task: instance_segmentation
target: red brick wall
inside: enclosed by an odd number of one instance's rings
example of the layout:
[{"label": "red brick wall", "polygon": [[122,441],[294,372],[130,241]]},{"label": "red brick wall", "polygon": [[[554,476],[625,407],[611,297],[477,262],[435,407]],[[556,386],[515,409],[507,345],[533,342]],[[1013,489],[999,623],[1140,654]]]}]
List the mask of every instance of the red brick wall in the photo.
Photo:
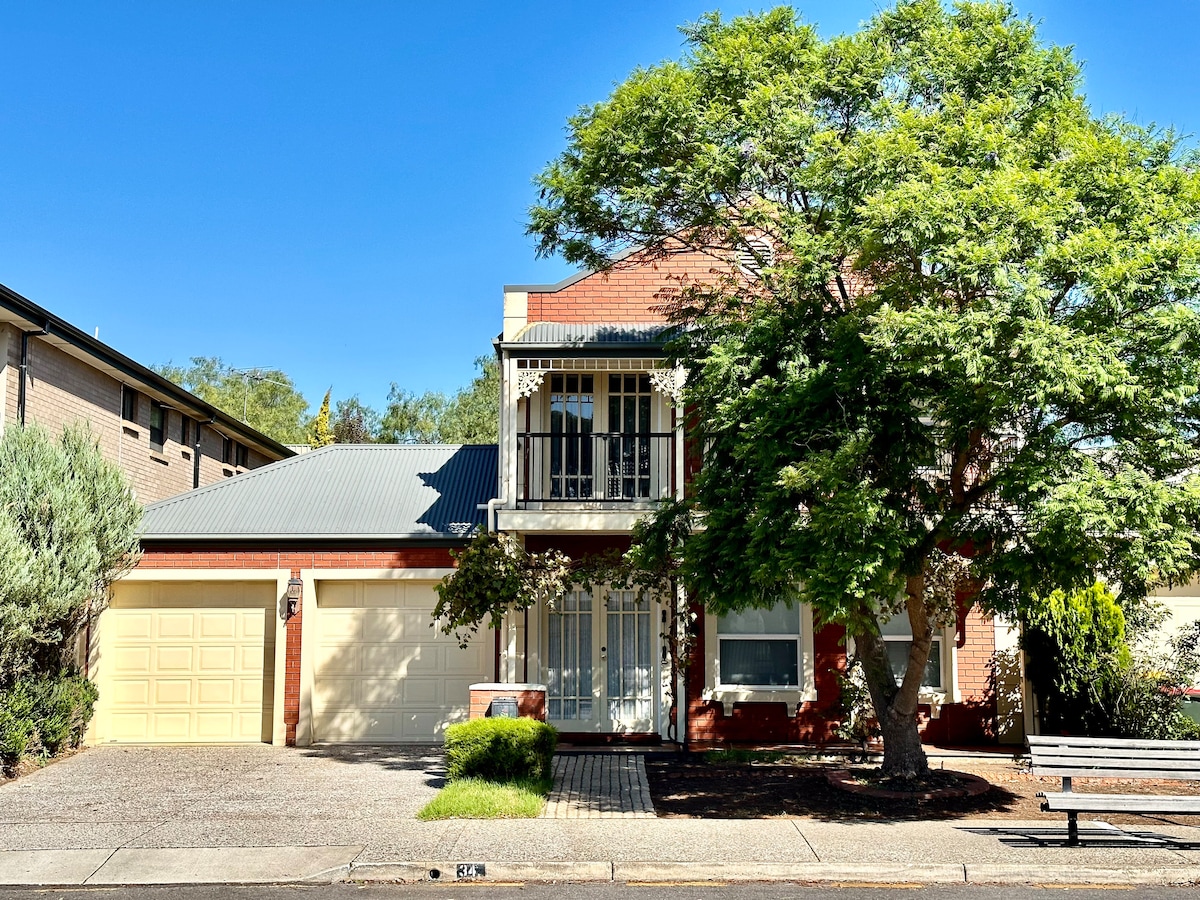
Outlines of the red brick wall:
[{"label": "red brick wall", "polygon": [[[276,550],[241,550],[230,547],[215,548],[152,546],[145,548],[138,569],[288,569],[293,577],[299,577],[302,569],[330,569],[447,568],[454,564],[447,548],[408,547],[392,549],[349,549],[300,551],[292,549]],[[297,614],[288,621],[286,627],[284,704],[285,742],[294,746],[299,721],[301,636],[304,605],[302,600]],[[304,589],[307,597],[313,586],[306,584]]]},{"label": "red brick wall", "polygon": [[[797,709],[789,709],[785,703],[735,703],[732,716],[726,716],[720,702],[702,700],[705,685],[703,634],[696,644],[695,662],[688,671],[688,741],[700,746],[739,743],[821,743],[835,740],[833,717],[840,693],[836,675],[845,668],[844,629],[827,625],[814,634],[816,701],[801,703]],[[929,705],[920,706],[918,715],[922,737],[927,743],[968,746],[995,743],[996,704],[991,682],[995,643],[992,619],[976,607],[963,604],[957,628],[958,687],[962,702],[942,705],[938,719],[932,718]]]},{"label": "red brick wall", "polygon": [[546,696],[544,691],[515,691],[510,688],[482,689],[471,688],[470,695],[469,720],[487,717],[492,700],[501,697],[514,697],[517,701],[518,714],[522,717],[530,717],[544,722],[546,718]]},{"label": "red brick wall", "polygon": [[701,634],[695,646],[693,661],[687,672],[687,742],[701,746],[737,743],[823,743],[833,740],[831,712],[840,696],[836,677],[845,669],[844,629],[839,626],[827,626],[817,630],[814,636],[816,702],[802,702],[796,710],[783,703],[739,703],[734,705],[732,715],[726,717],[721,702],[703,700],[706,676],[704,669],[705,641],[717,637]]},{"label": "red brick wall", "polygon": [[657,309],[671,299],[683,284],[712,282],[714,269],[728,269],[728,265],[714,255],[691,251],[673,253],[661,259],[649,259],[639,254],[627,258],[608,271],[593,274],[557,292],[529,292],[527,320],[566,323],[619,323],[660,322],[665,319]]}]

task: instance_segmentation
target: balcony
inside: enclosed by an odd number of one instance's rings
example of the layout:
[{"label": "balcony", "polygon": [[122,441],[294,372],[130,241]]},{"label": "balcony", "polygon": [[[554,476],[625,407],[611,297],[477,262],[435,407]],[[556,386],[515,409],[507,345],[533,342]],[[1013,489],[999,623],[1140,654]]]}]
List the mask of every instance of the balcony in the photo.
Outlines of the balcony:
[{"label": "balcony", "polygon": [[523,509],[554,507],[603,508],[614,505],[640,505],[671,496],[674,490],[675,442],[673,433],[579,432],[573,433],[523,433],[517,435],[518,490],[517,507]]}]

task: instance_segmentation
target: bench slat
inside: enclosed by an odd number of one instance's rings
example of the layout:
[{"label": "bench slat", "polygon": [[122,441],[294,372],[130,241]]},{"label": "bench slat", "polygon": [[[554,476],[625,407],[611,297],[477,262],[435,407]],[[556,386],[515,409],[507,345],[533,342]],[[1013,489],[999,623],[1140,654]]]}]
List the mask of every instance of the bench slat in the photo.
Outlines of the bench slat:
[{"label": "bench slat", "polygon": [[1032,750],[1031,756],[1034,760],[1045,759],[1102,760],[1141,759],[1190,760],[1200,767],[1200,751],[1184,750],[1131,750],[1099,748],[1073,748],[1057,747],[1040,747]]},{"label": "bench slat", "polygon": [[1043,735],[1032,735],[1027,737],[1027,741],[1031,748],[1037,746],[1052,746],[1058,744],[1069,746],[1096,747],[1108,746],[1120,749],[1168,749],[1189,750],[1200,753],[1200,741],[1143,740],[1134,739],[1101,738]]},{"label": "bench slat", "polygon": [[[1035,772],[1040,769],[1050,774],[1058,774],[1061,769],[1109,771],[1160,769],[1165,772],[1190,773],[1200,776],[1200,759],[1174,759],[1130,758],[1112,759],[1107,757],[1088,760],[1073,758],[1052,757],[1035,759],[1032,764]],[[1177,777],[1187,777],[1185,773]]]},{"label": "bench slat", "polygon": [[1200,796],[1132,795],[1066,793],[1045,793],[1040,795],[1044,800],[1043,807],[1046,811],[1111,812],[1153,813],[1158,814],[1200,815]]},{"label": "bench slat", "polygon": [[1165,770],[1156,768],[1109,770],[1082,767],[1076,768],[1061,767],[1047,770],[1040,770],[1034,766],[1032,774],[1039,777],[1106,778],[1119,779],[1149,779],[1183,781],[1193,781],[1200,780],[1200,772],[1192,771]]}]

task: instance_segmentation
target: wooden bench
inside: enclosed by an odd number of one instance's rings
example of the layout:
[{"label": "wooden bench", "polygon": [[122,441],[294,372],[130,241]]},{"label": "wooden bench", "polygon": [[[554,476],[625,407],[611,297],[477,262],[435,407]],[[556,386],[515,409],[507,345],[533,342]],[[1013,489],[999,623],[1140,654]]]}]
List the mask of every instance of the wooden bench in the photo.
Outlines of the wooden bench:
[{"label": "wooden bench", "polygon": [[1031,736],[1027,739],[1031,751],[1032,771],[1035,776],[1058,776],[1062,778],[1062,791],[1057,793],[1039,792],[1043,811],[1066,812],[1068,816],[1068,845],[1079,845],[1077,816],[1079,812],[1106,813],[1200,815],[1200,796],[1176,796],[1156,794],[1119,794],[1077,793],[1072,790],[1072,777],[1137,779],[1200,780],[1200,741],[1164,741],[1049,736]]}]

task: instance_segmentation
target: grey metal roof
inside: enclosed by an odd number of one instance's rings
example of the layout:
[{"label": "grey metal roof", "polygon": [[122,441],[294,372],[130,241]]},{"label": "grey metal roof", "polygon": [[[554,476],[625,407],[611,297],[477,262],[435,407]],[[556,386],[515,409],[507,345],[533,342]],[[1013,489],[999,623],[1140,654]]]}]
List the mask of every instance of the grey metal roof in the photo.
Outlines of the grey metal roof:
[{"label": "grey metal roof", "polygon": [[606,324],[595,323],[577,324],[568,324],[552,322],[534,322],[524,327],[506,345],[524,345],[554,347],[619,346],[660,347],[674,334],[675,328],[664,323]]},{"label": "grey metal roof", "polygon": [[498,449],[495,445],[333,445],[271,464],[148,506],[144,518],[144,540],[301,539],[462,538],[483,523],[484,513],[477,507],[497,495]]}]

